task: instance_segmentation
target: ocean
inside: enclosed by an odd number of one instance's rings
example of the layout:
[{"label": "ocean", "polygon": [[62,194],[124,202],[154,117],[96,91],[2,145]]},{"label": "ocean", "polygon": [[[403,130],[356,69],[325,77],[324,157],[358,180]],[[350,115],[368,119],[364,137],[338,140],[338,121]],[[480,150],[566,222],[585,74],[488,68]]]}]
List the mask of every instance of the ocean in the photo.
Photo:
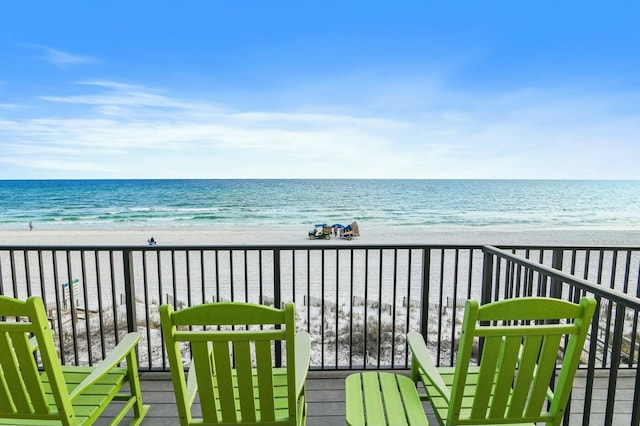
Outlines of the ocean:
[{"label": "ocean", "polygon": [[640,230],[640,181],[534,180],[315,180],[282,179],[268,180],[232,179],[228,180],[52,180],[0,181],[0,229],[25,229],[30,221],[40,229],[95,228],[100,229],[144,227],[155,228],[260,226],[281,227],[308,225],[317,223],[346,224],[356,221],[373,226],[427,228],[431,230],[485,229],[514,230],[591,229]]}]

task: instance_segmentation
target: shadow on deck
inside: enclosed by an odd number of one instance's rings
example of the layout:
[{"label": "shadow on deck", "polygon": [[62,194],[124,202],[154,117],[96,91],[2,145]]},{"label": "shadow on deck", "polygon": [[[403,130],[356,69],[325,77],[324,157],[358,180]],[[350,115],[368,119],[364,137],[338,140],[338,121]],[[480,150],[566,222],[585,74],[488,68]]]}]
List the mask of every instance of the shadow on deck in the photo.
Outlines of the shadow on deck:
[{"label": "shadow on deck", "polygon": [[[322,426],[345,425],[344,386],[344,377],[353,372],[333,371],[310,371],[307,383],[308,416],[307,426]],[[151,409],[143,424],[148,425],[178,425],[178,417],[169,373],[148,373],[141,373],[143,397],[145,404],[151,404]],[[621,371],[617,381],[616,404],[616,411],[614,415],[614,424],[625,425],[631,423],[634,383],[634,371]],[[597,371],[594,386],[594,394],[589,425],[603,425],[607,393],[608,371]],[[585,389],[585,375],[583,371],[579,371],[574,384],[574,396],[579,401],[583,400]],[[581,425],[584,407],[574,401],[571,406],[571,425]],[[425,407],[430,423],[436,425],[437,421],[425,402]],[[108,424],[108,418],[104,417],[104,424]]]}]

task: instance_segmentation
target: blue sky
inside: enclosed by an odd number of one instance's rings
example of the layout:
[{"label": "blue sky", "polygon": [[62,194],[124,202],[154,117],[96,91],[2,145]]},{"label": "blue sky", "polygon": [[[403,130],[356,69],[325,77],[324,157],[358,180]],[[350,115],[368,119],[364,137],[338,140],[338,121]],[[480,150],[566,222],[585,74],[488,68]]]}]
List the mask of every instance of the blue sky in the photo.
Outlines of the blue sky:
[{"label": "blue sky", "polygon": [[521,178],[640,179],[640,5],[636,2],[538,1],[534,2],[326,1],[320,2],[263,0],[58,2],[25,0],[5,3],[0,18],[0,179],[105,178]]}]

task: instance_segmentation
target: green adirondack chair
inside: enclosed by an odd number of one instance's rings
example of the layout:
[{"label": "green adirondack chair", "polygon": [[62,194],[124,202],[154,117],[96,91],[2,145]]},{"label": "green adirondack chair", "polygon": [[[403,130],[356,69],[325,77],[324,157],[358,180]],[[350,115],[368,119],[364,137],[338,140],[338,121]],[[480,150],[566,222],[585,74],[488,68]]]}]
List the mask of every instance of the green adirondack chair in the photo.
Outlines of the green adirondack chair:
[{"label": "green adirondack chair", "polygon": [[[579,304],[548,298],[527,297],[500,301],[480,306],[473,300],[467,301],[455,367],[435,367],[422,336],[416,332],[409,333],[407,337],[412,354],[411,374],[415,383],[422,382],[425,392],[420,394],[423,400],[429,400],[441,424],[446,425],[473,424],[525,424],[544,423],[558,426],[562,421],[595,307],[595,300],[587,297],[581,299]],[[471,356],[478,339],[483,339],[481,360],[479,365],[472,366]],[[550,384],[557,367],[559,371],[552,390]],[[567,344],[563,355],[560,349],[566,338]]]},{"label": "green adirondack chair", "polygon": [[[16,424],[38,425],[42,424],[83,425],[93,424],[104,410],[115,400],[125,404],[115,415],[113,424],[119,424],[132,407],[134,412],[133,424],[140,424],[150,407],[142,404],[135,349],[140,336],[136,333],[128,333],[114,349],[97,367],[61,366],[59,360],[43,302],[40,297],[34,296],[24,301],[0,295],[0,424]],[[129,383],[129,390],[123,392],[123,385]],[[126,359],[127,367],[117,366]]]},{"label": "green adirondack chair", "polygon": [[[165,341],[181,425],[200,424],[270,424],[304,425],[306,421],[305,383],[310,360],[310,338],[307,332],[295,332],[295,312],[293,303],[286,304],[283,310],[261,305],[235,302],[223,302],[199,305],[176,311],[168,304],[160,307],[162,328]],[[181,343],[184,348],[186,343],[190,344],[192,357],[187,374],[181,355]],[[282,353],[286,353],[286,367],[274,367],[276,346],[281,346]],[[198,393],[201,413],[192,407]]]}]

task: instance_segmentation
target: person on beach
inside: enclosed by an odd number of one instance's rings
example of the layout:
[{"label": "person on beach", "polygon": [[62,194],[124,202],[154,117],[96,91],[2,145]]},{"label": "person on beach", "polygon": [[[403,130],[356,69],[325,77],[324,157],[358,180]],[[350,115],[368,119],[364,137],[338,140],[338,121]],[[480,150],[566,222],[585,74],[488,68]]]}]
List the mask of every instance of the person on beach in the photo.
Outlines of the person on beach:
[{"label": "person on beach", "polygon": [[156,239],[155,241],[154,237],[151,237],[148,241],[149,246],[153,246],[157,244]]},{"label": "person on beach", "polygon": [[33,225],[31,221],[29,223],[29,228],[31,232],[33,229]]}]

